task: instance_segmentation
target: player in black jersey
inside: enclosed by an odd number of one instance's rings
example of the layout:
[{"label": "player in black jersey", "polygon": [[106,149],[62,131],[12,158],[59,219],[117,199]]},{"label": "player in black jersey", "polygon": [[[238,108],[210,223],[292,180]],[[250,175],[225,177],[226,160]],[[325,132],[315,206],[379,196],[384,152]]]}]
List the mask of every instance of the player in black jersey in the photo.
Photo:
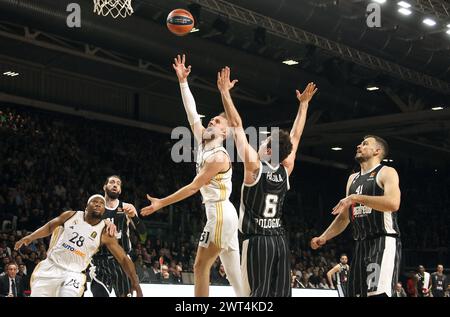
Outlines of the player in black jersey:
[{"label": "player in black jersey", "polygon": [[400,233],[397,222],[397,212],[399,208],[401,195],[399,185],[399,178],[395,168],[381,165],[381,161],[388,155],[388,143],[378,136],[367,135],[357,147],[355,158],[362,170],[349,176],[346,189],[347,197],[341,200],[333,209],[333,214],[338,216],[320,237],[313,238],[311,242],[311,248],[316,249],[323,245],[329,240],[343,232],[349,223],[351,223],[355,245],[348,283],[348,293],[349,297],[360,296],[391,296],[398,279],[401,250]]},{"label": "player in black jersey", "polygon": [[437,271],[431,274],[431,282],[432,286],[431,288],[432,296],[435,297],[445,297],[445,292],[447,288],[449,283],[447,277],[443,272],[444,268],[442,264],[437,265]]},{"label": "player in black jersey", "polygon": [[[116,237],[120,245],[125,251],[129,257],[132,249],[130,238],[130,225],[140,236],[146,233],[145,223],[138,217],[135,207],[131,204],[123,202],[118,199],[121,192],[121,188],[122,182],[120,177],[116,175],[112,175],[107,178],[103,187],[105,194],[106,204],[103,219],[107,219],[113,223],[116,227],[117,231]],[[91,270],[91,291],[94,297],[108,297],[114,288],[116,297],[124,297],[130,295],[130,281],[123,270],[115,259],[107,249],[103,247],[93,256]]]},{"label": "player in black jersey", "polygon": [[244,238],[242,250],[242,266],[243,282],[247,295],[255,297],[280,296],[291,296],[290,257],[290,253],[284,227],[282,221],[282,209],[285,196],[289,188],[289,177],[294,167],[295,157],[304,126],[309,102],[317,90],[313,82],[309,84],[303,93],[297,92],[297,97],[300,103],[297,115],[292,129],[290,133],[281,130],[272,134],[260,147],[258,153],[248,142],[243,127],[241,118],[233,103],[230,92],[237,80],[230,81],[230,70],[227,66],[219,72],[217,82],[229,124],[232,128],[238,153],[244,164],[244,181],[242,187],[239,222],[239,229]]},{"label": "player in black jersey", "polygon": [[[348,275],[349,271],[348,258],[346,254],[342,254],[340,258],[340,262],[330,270],[327,272],[327,276],[329,284],[333,288],[337,289],[339,297],[346,297],[347,295]],[[336,282],[336,286],[334,287],[333,276]]]}]

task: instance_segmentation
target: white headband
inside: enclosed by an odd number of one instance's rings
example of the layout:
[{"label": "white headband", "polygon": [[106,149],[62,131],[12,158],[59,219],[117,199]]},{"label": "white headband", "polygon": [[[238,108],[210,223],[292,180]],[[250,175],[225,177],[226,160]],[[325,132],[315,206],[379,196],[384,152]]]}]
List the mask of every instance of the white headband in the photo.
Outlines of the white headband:
[{"label": "white headband", "polygon": [[92,200],[95,198],[101,198],[104,202],[106,205],[106,201],[105,199],[102,195],[97,194],[90,196],[90,198],[88,200],[87,204],[89,204],[91,201]]}]

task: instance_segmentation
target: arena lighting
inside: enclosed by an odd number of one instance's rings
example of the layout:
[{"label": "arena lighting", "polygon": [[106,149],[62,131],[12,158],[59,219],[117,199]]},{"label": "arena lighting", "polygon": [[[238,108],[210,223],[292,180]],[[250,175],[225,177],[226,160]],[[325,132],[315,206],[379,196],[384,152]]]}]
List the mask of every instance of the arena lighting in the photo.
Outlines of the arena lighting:
[{"label": "arena lighting", "polygon": [[431,108],[431,110],[436,111],[445,109],[443,107],[439,106]]},{"label": "arena lighting", "polygon": [[3,75],[6,76],[14,77],[19,75],[19,73],[11,71],[6,71],[8,72],[4,72]]},{"label": "arena lighting", "polygon": [[260,131],[259,133],[261,134],[268,135],[270,134],[270,131]]},{"label": "arena lighting", "polygon": [[206,115],[199,114],[199,118],[204,118],[205,116]]},{"label": "arena lighting", "polygon": [[381,4],[385,3],[387,1],[385,0],[373,0],[373,1],[378,3]]},{"label": "arena lighting", "polygon": [[450,28],[450,24],[447,24],[447,28]]},{"label": "arena lighting", "polygon": [[395,160],[389,159],[383,159],[384,162],[392,162]]},{"label": "arena lighting", "polygon": [[290,66],[293,65],[299,64],[299,62],[291,59],[286,59],[288,60],[284,60],[282,63]]},{"label": "arena lighting", "polygon": [[340,147],[339,147],[332,147],[331,149],[334,151],[340,151],[344,149]]},{"label": "arena lighting", "polygon": [[398,8],[398,12],[400,12],[402,14],[407,16],[411,14],[412,12],[411,10],[404,8],[400,8],[399,10]]},{"label": "arena lighting", "polygon": [[450,35],[450,30],[447,30],[446,33]]},{"label": "arena lighting", "polygon": [[374,91],[379,90],[379,87],[375,86],[370,86],[366,88],[368,91]]},{"label": "arena lighting", "polygon": [[398,1],[398,5],[402,7],[407,9],[411,7],[411,4],[408,3],[404,1],[400,1],[399,3]]},{"label": "arena lighting", "polygon": [[425,18],[423,21],[423,23],[429,26],[433,26],[436,25],[436,21],[433,20],[429,18]]},{"label": "arena lighting", "polygon": [[190,33],[194,33],[200,31],[200,29],[194,27],[190,32]]}]

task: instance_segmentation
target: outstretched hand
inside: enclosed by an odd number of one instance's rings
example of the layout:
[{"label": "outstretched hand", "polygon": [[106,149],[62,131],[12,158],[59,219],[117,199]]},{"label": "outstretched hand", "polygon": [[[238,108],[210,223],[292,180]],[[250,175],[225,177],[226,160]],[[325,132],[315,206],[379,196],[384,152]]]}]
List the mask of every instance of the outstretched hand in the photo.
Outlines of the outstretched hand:
[{"label": "outstretched hand", "polygon": [[299,90],[296,90],[296,96],[300,103],[309,103],[309,102],[318,90],[316,87],[315,83],[311,82],[310,82],[302,93],[301,94]]},{"label": "outstretched hand", "polygon": [[150,202],[152,204],[142,209],[140,213],[143,216],[147,216],[155,212],[163,207],[160,199],[154,198],[150,196],[147,193],[147,198]]},{"label": "outstretched hand", "polygon": [[191,67],[190,65],[186,68],[185,63],[186,58],[184,53],[182,56],[178,55],[177,56],[174,60],[173,67],[179,80],[179,82],[186,82],[189,75],[191,71]]},{"label": "outstretched hand", "polygon": [[14,248],[15,250],[19,250],[23,245],[28,246],[32,241],[32,240],[29,235],[27,235],[15,243],[15,247]]},{"label": "outstretched hand", "polygon": [[347,211],[349,208],[353,203],[353,194],[352,194],[340,200],[337,205],[333,208],[332,214],[334,215],[338,215],[343,212]]},{"label": "outstretched hand", "polygon": [[217,75],[217,85],[220,92],[223,92],[231,90],[239,80],[235,79],[231,81],[230,78],[230,68],[227,66],[221,70]]}]

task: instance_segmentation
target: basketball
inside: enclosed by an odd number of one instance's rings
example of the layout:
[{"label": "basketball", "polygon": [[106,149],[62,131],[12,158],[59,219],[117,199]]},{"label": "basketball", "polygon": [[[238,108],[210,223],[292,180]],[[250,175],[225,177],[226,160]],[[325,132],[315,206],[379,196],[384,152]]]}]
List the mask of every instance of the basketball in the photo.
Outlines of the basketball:
[{"label": "basketball", "polygon": [[189,33],[192,29],[194,25],[194,19],[192,15],[189,11],[182,9],[175,9],[168,14],[167,21],[167,26],[170,31],[174,34],[178,36],[183,36]]}]

